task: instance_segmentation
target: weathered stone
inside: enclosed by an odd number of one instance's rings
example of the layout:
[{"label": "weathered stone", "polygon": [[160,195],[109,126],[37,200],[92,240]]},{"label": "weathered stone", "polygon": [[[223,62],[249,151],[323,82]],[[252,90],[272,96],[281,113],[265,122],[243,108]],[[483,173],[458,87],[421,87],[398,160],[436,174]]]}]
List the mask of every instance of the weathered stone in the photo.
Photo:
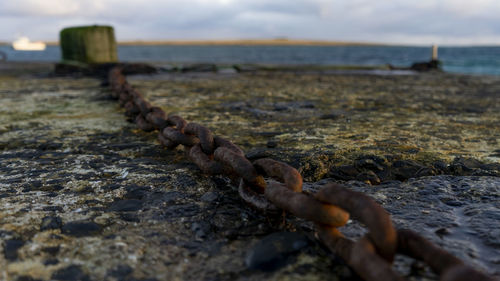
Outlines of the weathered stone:
[{"label": "weathered stone", "polygon": [[108,210],[111,211],[120,212],[137,211],[141,209],[143,204],[143,202],[139,200],[133,199],[129,199],[131,200],[119,200],[114,202],[109,206]]},{"label": "weathered stone", "polygon": [[80,266],[76,265],[70,265],[70,266],[60,269],[54,272],[51,277],[53,280],[62,281],[89,281],[91,280],[89,276],[82,270]]},{"label": "weathered stone", "polygon": [[53,229],[60,229],[62,226],[62,221],[60,217],[52,216],[47,216],[42,219],[42,222],[40,226],[40,230],[43,231]]},{"label": "weathered stone", "polygon": [[11,239],[5,241],[3,246],[4,250],[4,256],[6,260],[12,261],[16,260],[18,257],[18,252],[17,254],[18,249],[22,247],[23,246],[25,242],[21,240],[17,239]]},{"label": "weathered stone", "polygon": [[69,222],[63,225],[62,229],[62,233],[68,235],[72,236],[79,237],[94,235],[98,234],[101,230],[101,226],[93,222],[79,221],[75,221],[73,222]]},{"label": "weathered stone", "polygon": [[266,271],[272,271],[287,264],[289,257],[309,244],[309,240],[303,235],[296,233],[283,232],[279,233],[274,233],[267,236],[255,244],[252,249],[248,252],[244,263],[251,269],[258,269]]}]

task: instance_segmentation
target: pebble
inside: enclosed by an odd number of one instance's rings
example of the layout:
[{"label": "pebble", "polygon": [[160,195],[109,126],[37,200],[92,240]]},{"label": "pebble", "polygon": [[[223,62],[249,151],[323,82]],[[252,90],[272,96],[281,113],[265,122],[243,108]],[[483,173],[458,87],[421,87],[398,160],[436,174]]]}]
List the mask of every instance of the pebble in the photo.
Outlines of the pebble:
[{"label": "pebble", "polygon": [[216,201],[218,198],[218,194],[215,192],[206,192],[206,193],[202,195],[200,199],[204,202],[208,202],[208,203]]},{"label": "pebble", "polygon": [[301,234],[290,232],[280,232],[271,234],[265,237],[254,245],[249,251],[246,256],[245,262],[247,267],[251,269],[256,269],[264,271],[273,271],[287,264],[291,256],[295,253],[308,245],[309,241],[307,237]]},{"label": "pebble", "polygon": [[62,221],[60,217],[54,216],[47,216],[42,219],[42,222],[40,226],[40,230],[43,231],[53,229],[60,229],[62,225]]},{"label": "pebble", "polygon": [[51,277],[52,280],[63,281],[89,281],[91,280],[87,274],[83,272],[83,271],[80,266],[76,265],[70,265],[70,266],[60,269],[54,272]]},{"label": "pebble", "polygon": [[133,272],[133,270],[129,265],[125,264],[121,264],[107,272],[107,275],[114,277],[120,280],[124,279]]},{"label": "pebble", "polygon": [[10,261],[15,261],[18,257],[18,252],[17,254],[18,249],[22,247],[24,245],[24,241],[17,239],[9,239],[11,240],[6,240],[4,244],[4,258]]},{"label": "pebble", "polygon": [[141,209],[143,205],[143,202],[139,200],[135,199],[130,199],[126,200],[115,201],[109,206],[108,210],[111,211],[120,212],[137,211]]},{"label": "pebble", "polygon": [[269,140],[266,145],[269,148],[276,148],[278,145],[278,141],[276,140]]},{"label": "pebble", "polygon": [[67,223],[62,227],[62,233],[67,235],[79,237],[94,235],[98,234],[101,230],[101,226],[93,222],[83,221],[75,221]]}]

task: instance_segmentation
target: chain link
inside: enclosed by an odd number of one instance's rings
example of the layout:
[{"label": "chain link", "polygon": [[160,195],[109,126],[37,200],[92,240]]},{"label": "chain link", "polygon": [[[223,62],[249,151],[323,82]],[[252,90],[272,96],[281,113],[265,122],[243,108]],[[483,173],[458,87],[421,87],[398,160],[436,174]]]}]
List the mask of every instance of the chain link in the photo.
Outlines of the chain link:
[{"label": "chain link", "polygon": [[[266,212],[276,212],[282,209],[298,217],[314,222],[316,226],[318,239],[333,252],[341,257],[364,279],[369,281],[382,280],[405,280],[392,270],[391,264],[397,252],[424,261],[439,275],[441,281],[490,280],[494,279],[474,269],[417,234],[408,230],[396,230],[393,226],[389,214],[371,198],[361,193],[353,191],[334,183],[328,184],[315,194],[311,195],[302,192],[302,177],[296,169],[285,163],[268,158],[258,159],[252,163],[245,156],[244,152],[238,146],[226,139],[216,136],[206,127],[196,123],[189,123],[178,115],[167,115],[161,108],[153,106],[138,92],[129,85],[119,66],[109,71],[109,80],[113,98],[118,99],[121,106],[125,107],[125,116],[132,118],[140,129],[146,131],[159,130],[158,136],[159,142],[171,150],[180,144],[186,147],[189,157],[199,168],[202,172],[212,175],[223,174],[230,177],[240,177],[238,192],[242,199],[253,207]],[[346,224],[349,218],[358,220],[368,228],[369,232],[356,242],[344,237],[337,228]]]}]

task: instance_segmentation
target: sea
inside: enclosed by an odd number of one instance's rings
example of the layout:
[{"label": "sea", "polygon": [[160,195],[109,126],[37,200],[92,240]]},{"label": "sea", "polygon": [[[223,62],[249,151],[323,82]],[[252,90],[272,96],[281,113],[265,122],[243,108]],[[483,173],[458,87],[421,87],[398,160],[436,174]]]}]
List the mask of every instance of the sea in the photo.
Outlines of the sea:
[{"label": "sea", "polygon": [[[182,46],[178,45],[140,45],[136,46],[135,45],[118,46],[118,56],[121,61],[132,62],[144,62],[172,64],[193,63],[238,64],[308,65],[330,65],[377,66],[389,64],[400,67],[407,67],[416,62],[429,61],[431,56],[431,47],[383,46],[239,46],[209,45],[205,46],[191,45]],[[485,75],[500,75],[500,47],[443,47],[439,47],[439,57],[444,71],[454,73]],[[8,61],[26,61],[57,62],[61,57],[60,47],[56,46],[48,46],[45,51],[32,52],[28,51],[15,51],[9,46],[0,46],[0,51],[6,54]]]}]

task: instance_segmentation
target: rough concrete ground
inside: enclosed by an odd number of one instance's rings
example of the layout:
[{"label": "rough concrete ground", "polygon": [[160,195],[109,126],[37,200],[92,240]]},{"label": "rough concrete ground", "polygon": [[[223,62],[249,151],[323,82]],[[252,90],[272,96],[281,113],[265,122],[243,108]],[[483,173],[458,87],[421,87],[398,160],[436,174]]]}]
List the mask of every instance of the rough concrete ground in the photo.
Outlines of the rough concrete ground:
[{"label": "rough concrete ground", "polygon": [[[170,152],[159,145],[155,133],[143,133],[126,121],[122,111],[96,79],[48,77],[48,66],[3,65],[0,74],[0,220],[1,231],[0,280],[357,280],[355,274],[314,241],[310,224],[290,216],[269,217],[251,209],[239,199],[232,183],[227,178],[204,176],[185,156],[182,148]],[[250,157],[270,156],[287,161],[299,169],[308,181],[306,186],[314,190],[328,181],[344,181],[347,186],[371,195],[391,213],[396,226],[414,229],[459,257],[485,271],[500,275],[500,199],[499,156],[500,78],[441,74],[400,76],[341,75],[259,72],[250,74],[174,74],[130,77],[129,81],[154,104],[169,112],[177,112],[187,120],[201,123],[242,146]],[[435,276],[419,263],[399,257],[395,267],[413,280],[436,280]],[[365,231],[353,221],[341,230],[349,236],[358,237]],[[274,252],[266,243],[287,245],[284,250]]]}]

